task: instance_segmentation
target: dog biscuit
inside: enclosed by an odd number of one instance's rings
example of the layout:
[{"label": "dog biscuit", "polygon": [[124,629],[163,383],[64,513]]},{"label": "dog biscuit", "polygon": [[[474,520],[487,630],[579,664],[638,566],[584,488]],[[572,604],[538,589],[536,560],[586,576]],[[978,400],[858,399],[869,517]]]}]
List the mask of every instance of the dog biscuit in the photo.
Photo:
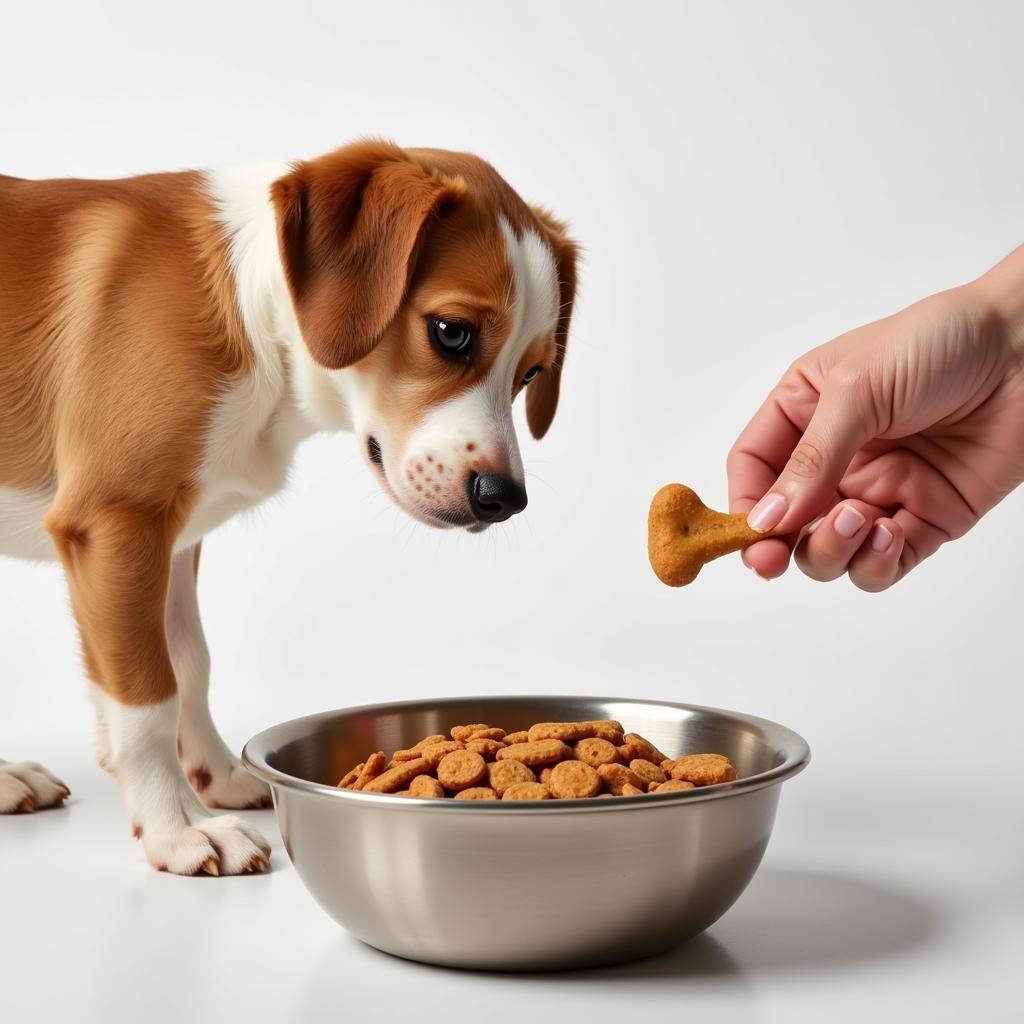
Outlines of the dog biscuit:
[{"label": "dog biscuit", "polygon": [[574,757],[578,760],[596,768],[603,764],[617,763],[620,759],[619,751],[616,746],[607,740],[597,737],[583,739],[576,743],[573,750]]},{"label": "dog biscuit", "polygon": [[435,767],[446,755],[454,751],[464,749],[464,744],[458,741],[446,741],[426,746],[422,749],[419,756],[425,759],[430,763],[431,767]]},{"label": "dog biscuit", "polygon": [[653,783],[647,792],[652,793],[664,793],[688,790],[696,788],[694,784],[684,780],[670,779],[663,783]]},{"label": "dog biscuit", "polygon": [[625,764],[634,759],[643,759],[658,765],[668,758],[648,740],[636,733],[626,733],[623,743],[629,753],[629,757],[624,758]]},{"label": "dog biscuit", "polygon": [[560,799],[576,799],[596,796],[601,788],[601,778],[593,767],[580,760],[567,760],[555,765],[550,771],[550,778],[545,782],[553,797]]},{"label": "dog biscuit", "polygon": [[639,758],[635,758],[629,762],[629,769],[648,784],[653,783],[662,783],[667,781],[668,776],[666,772],[656,764],[649,760]]},{"label": "dog biscuit", "polygon": [[744,548],[770,534],[759,533],[748,526],[745,513],[723,514],[707,508],[693,490],[680,484],[669,484],[659,490],[651,503],[648,520],[648,550],[650,563],[655,573],[664,584],[675,587],[687,585],[695,579],[703,565],[721,556]]},{"label": "dog biscuit", "polygon": [[528,729],[505,734],[504,741],[507,745],[511,745],[526,742],[529,740],[529,733]]},{"label": "dog biscuit", "polygon": [[472,733],[466,742],[474,740],[492,740],[499,741],[503,740],[506,734],[504,729],[492,727],[478,730]]},{"label": "dog biscuit", "polygon": [[490,786],[496,793],[498,797],[502,797],[506,789],[517,783],[538,781],[531,769],[520,761],[506,760],[493,762],[487,766]]},{"label": "dog biscuit", "polygon": [[571,750],[565,743],[557,739],[546,739],[507,746],[497,752],[497,760],[517,760],[527,765],[544,764],[562,760],[570,756]]},{"label": "dog biscuit", "polygon": [[423,798],[443,798],[445,795],[445,790],[441,783],[435,778],[429,775],[420,775],[413,779],[409,787],[409,791],[412,796]]},{"label": "dog biscuit", "polygon": [[472,787],[455,793],[454,799],[459,800],[498,800],[498,795],[491,787]]},{"label": "dog biscuit", "polygon": [[737,778],[735,770],[728,758],[722,754],[689,754],[676,759],[669,773],[673,779],[691,782],[698,786],[712,785],[732,781]]},{"label": "dog biscuit", "polygon": [[623,786],[628,785],[640,790],[644,785],[643,780],[628,768],[620,764],[605,764],[597,768],[597,772],[609,790],[616,795],[621,795]]},{"label": "dog biscuit", "polygon": [[473,787],[487,774],[486,763],[481,755],[468,749],[449,752],[437,765],[437,779],[446,790],[456,791]]},{"label": "dog biscuit", "polygon": [[467,725],[455,726],[450,731],[451,739],[464,742],[472,737],[475,733],[488,730],[490,727],[485,723],[476,723]]},{"label": "dog biscuit", "polygon": [[387,763],[386,757],[382,750],[370,755],[363,767],[358,778],[351,788],[356,790],[360,790],[364,789],[366,785],[384,771]]},{"label": "dog biscuit", "polygon": [[477,738],[475,737],[465,742],[465,748],[479,754],[485,758],[494,758],[499,750],[504,748],[506,744],[500,740],[489,738]]},{"label": "dog biscuit", "polygon": [[547,788],[539,782],[521,782],[514,784],[505,790],[501,800],[512,800],[521,801],[550,799],[550,794]]},{"label": "dog biscuit", "polygon": [[407,786],[417,776],[428,773],[432,766],[424,757],[416,760],[399,763],[386,770],[365,785],[363,792],[390,793]]}]

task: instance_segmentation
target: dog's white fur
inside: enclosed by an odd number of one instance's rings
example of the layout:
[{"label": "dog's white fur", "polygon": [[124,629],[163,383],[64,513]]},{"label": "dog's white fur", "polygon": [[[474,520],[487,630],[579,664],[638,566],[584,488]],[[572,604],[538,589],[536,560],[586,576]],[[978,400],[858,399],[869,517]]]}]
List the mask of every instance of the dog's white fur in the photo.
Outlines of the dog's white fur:
[{"label": "dog's white fur", "polygon": [[[207,702],[209,658],[196,604],[193,547],[203,536],[239,512],[255,506],[283,488],[296,445],[318,430],[348,430],[378,438],[384,453],[384,486],[410,515],[438,526],[435,510],[463,502],[468,441],[521,483],[523,470],[512,421],[511,404],[516,368],[532,338],[553,328],[559,314],[558,277],[549,248],[532,232],[518,239],[505,221],[502,227],[514,279],[512,332],[485,380],[459,397],[430,411],[399,451],[388,430],[386,410],[375,409],[361,389],[357,371],[327,371],[313,361],[300,335],[281,263],[269,187],[288,167],[279,166],[211,172],[206,181],[224,227],[241,315],[252,346],[255,367],[221,395],[199,473],[199,500],[176,543],[166,611],[167,636],[180,696],[155,706],[124,706],[95,687],[100,762],[118,777],[132,821],[153,864],[187,875],[218,856],[222,873],[236,873],[257,862],[259,851],[270,853],[263,839],[236,816],[211,817],[189,784],[185,771],[201,767],[209,776],[203,791],[211,801],[243,806],[264,794],[264,785],[248,775],[220,737],[210,717]],[[41,522],[53,493],[0,488],[0,552],[36,559],[57,557]],[[32,793],[38,807],[57,802],[57,781],[39,765],[0,765],[0,805]],[[429,455],[447,469],[425,498],[414,491],[412,469]]]}]

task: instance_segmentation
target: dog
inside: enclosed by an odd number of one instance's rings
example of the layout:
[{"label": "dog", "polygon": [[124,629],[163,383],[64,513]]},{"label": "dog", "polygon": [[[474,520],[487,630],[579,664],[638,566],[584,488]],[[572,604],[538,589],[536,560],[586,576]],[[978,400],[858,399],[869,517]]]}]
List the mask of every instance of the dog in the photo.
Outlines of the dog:
[{"label": "dog", "polygon": [[[296,446],[315,431],[353,432],[382,488],[398,506],[426,525],[479,531],[524,509],[527,499],[511,404],[524,391],[529,430],[540,439],[555,415],[576,283],[577,246],[548,210],[525,203],[488,163],[472,155],[364,139],[315,159],[257,169],[152,174],[111,181],[0,179],[0,554],[63,563],[97,713],[99,762],[121,786],[132,829],[153,867],[182,875],[228,875],[267,870],[270,848],[239,816],[212,816],[207,808],[253,808],[270,802],[266,786],[247,772],[219,735],[207,707],[209,660],[195,599],[201,539],[223,522],[281,490]],[[70,793],[64,784],[36,762],[0,763],[0,814],[59,806]]]}]

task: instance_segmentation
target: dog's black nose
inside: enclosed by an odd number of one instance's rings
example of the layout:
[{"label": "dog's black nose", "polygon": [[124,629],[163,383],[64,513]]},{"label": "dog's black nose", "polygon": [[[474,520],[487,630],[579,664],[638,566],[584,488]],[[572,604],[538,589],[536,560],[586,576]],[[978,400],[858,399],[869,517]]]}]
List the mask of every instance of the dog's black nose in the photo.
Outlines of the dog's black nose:
[{"label": "dog's black nose", "polygon": [[524,487],[509,477],[494,473],[479,474],[474,472],[469,475],[466,486],[469,503],[472,511],[477,520],[485,522],[500,522],[523,510],[527,504],[527,494]]}]

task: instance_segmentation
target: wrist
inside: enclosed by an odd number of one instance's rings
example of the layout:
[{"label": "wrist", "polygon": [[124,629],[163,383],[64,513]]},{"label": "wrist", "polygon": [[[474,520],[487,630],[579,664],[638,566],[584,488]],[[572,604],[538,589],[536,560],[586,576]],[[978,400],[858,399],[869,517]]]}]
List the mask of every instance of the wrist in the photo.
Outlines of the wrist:
[{"label": "wrist", "polygon": [[1024,358],[1024,246],[1021,246],[998,264],[975,281],[969,286],[984,306],[987,312],[1006,341],[1014,350],[1020,358]]}]

